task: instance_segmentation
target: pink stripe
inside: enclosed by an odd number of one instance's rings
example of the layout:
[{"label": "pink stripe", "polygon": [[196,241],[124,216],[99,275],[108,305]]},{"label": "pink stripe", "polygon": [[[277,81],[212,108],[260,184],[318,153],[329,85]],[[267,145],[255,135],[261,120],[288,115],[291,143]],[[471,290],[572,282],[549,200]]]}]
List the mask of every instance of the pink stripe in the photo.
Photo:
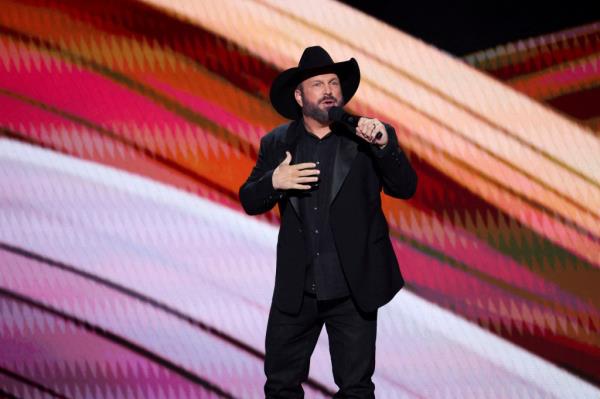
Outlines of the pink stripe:
[{"label": "pink stripe", "polygon": [[[218,125],[223,126],[237,135],[244,138],[258,149],[260,139],[271,127],[260,125],[254,125],[221,107],[211,102],[209,98],[202,98],[191,93],[183,91],[168,85],[155,78],[150,74],[145,74],[140,76],[145,83],[163,93],[168,94],[170,98],[176,99],[180,103],[184,105]],[[241,93],[236,99],[232,98],[231,101],[244,101],[245,99]],[[248,108],[254,104],[247,103]]]},{"label": "pink stripe", "polygon": [[[138,398],[140,389],[149,394],[170,390],[183,393],[182,398],[208,398],[214,396],[196,384],[153,362],[131,351],[59,318],[34,309],[5,298],[0,298],[0,354],[0,365],[69,397],[86,397],[85,392],[107,398]],[[3,387],[19,391],[18,384]],[[80,395],[73,395],[79,389]]]},{"label": "pink stripe", "polygon": [[[81,158],[109,165],[128,172],[136,173],[187,191],[233,209],[241,210],[241,205],[236,201],[193,178],[171,168],[118,141],[114,140],[86,127],[67,120],[58,115],[30,105],[21,101],[0,94],[0,122],[0,126],[4,127],[21,134],[39,144]],[[190,154],[197,158],[201,157],[201,153],[192,153],[190,148]],[[206,176],[207,180],[213,176]]]},{"label": "pink stripe", "polygon": [[[480,239],[461,227],[439,219],[416,208],[412,208],[400,209],[405,219],[410,219],[415,215],[417,223],[406,223],[397,231],[401,234],[424,244],[437,251],[466,265],[470,268],[512,286],[520,288],[540,298],[555,301],[560,297],[560,303],[580,312],[594,312],[595,308],[576,296],[564,290],[558,285],[546,279],[543,274],[537,274],[528,270],[528,266],[520,264],[508,256],[490,247],[488,243]],[[411,263],[403,267],[408,267],[412,269],[413,265]],[[500,233],[508,236],[508,232]],[[481,284],[488,284],[482,280]]]},{"label": "pink stripe", "polygon": [[[0,52],[0,87],[50,105],[64,111],[78,116],[104,127],[115,130],[120,134],[135,137],[138,130],[146,129],[152,134],[171,139],[177,129],[184,132],[189,131],[196,136],[203,132],[202,128],[167,110],[160,105],[128,88],[93,72],[78,68],[66,62],[16,43],[17,52],[10,46]],[[24,64],[33,59],[39,59],[39,67],[25,68]],[[214,108],[199,107],[197,111],[214,112]],[[224,141],[220,143],[209,143],[209,147],[226,145]],[[202,136],[211,136],[202,134],[199,138],[211,141],[213,140]],[[6,66],[11,63],[19,65]]]},{"label": "pink stripe", "polygon": [[[552,308],[543,306],[486,283],[477,278],[444,263],[434,258],[426,256],[415,249],[404,244],[393,243],[405,278],[411,284],[418,288],[418,294],[446,308],[454,308],[455,312],[471,320],[480,320],[490,324],[489,330],[501,334],[500,325],[508,326],[514,323],[533,331],[534,326],[570,341],[573,340],[564,334],[573,328],[589,330],[586,322],[579,320],[572,320],[574,315],[570,313],[566,316]],[[563,298],[555,298],[559,304]],[[540,317],[530,317],[536,313]]]}]

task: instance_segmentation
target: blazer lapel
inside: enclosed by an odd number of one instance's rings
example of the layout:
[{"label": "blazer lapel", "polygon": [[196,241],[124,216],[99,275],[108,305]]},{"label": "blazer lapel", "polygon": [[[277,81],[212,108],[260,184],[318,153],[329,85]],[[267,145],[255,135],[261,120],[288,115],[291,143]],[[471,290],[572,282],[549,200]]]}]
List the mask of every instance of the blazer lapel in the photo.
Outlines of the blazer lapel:
[{"label": "blazer lapel", "polygon": [[352,163],[358,152],[358,143],[346,137],[342,134],[340,137],[336,151],[332,175],[332,181],[329,204],[333,202],[339,191],[351,167]]},{"label": "blazer lapel", "polygon": [[[332,174],[332,182],[329,203],[330,205],[337,195],[345,179],[358,152],[358,142],[344,136],[344,134],[340,134],[340,138],[336,150]],[[300,135],[302,126],[299,124],[303,122],[297,120],[291,123],[287,129],[284,141],[284,151],[290,151],[293,160],[297,158],[297,145]],[[299,202],[298,195],[290,195],[289,202],[300,219]]]}]

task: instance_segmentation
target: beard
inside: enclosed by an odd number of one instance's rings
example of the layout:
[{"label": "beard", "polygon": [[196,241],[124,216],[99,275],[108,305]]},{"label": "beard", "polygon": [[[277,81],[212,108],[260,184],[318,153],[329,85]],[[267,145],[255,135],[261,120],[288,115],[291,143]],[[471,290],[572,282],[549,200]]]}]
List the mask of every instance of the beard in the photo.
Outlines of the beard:
[{"label": "beard", "polygon": [[[329,109],[334,106],[341,106],[343,98],[338,99],[333,96],[325,96],[316,102],[311,102],[306,99],[302,93],[303,106],[302,109],[302,113],[306,116],[310,117],[323,124],[327,124],[332,121],[330,121],[328,113]],[[319,105],[326,100],[330,100],[335,103],[325,109],[320,108]]]}]

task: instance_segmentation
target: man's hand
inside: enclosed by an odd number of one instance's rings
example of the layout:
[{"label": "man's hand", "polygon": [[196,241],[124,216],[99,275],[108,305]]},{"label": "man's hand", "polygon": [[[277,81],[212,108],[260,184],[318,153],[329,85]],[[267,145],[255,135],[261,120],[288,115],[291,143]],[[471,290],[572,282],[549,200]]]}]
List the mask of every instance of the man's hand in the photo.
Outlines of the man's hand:
[{"label": "man's hand", "polygon": [[272,184],[275,189],[286,190],[292,189],[303,190],[307,190],[311,188],[311,185],[301,184],[302,183],[309,183],[318,181],[319,170],[315,169],[316,165],[315,163],[303,163],[292,165],[290,165],[291,159],[291,154],[286,150],[286,158],[277,166],[272,175]]},{"label": "man's hand", "polygon": [[[369,143],[377,145],[382,149],[387,145],[388,141],[388,135],[384,125],[378,119],[361,117],[356,128],[356,134],[363,139]],[[376,135],[381,131],[381,137],[378,139],[376,139]]]}]

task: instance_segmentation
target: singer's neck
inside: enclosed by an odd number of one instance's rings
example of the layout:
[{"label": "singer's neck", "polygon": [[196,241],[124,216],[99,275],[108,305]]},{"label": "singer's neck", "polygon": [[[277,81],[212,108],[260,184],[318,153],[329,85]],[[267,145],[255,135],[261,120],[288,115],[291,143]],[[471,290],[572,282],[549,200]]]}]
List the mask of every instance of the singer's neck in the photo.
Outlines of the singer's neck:
[{"label": "singer's neck", "polygon": [[330,123],[324,124],[310,117],[305,116],[304,114],[303,119],[304,125],[307,130],[315,135],[321,139],[325,136],[331,131],[329,124]]}]

